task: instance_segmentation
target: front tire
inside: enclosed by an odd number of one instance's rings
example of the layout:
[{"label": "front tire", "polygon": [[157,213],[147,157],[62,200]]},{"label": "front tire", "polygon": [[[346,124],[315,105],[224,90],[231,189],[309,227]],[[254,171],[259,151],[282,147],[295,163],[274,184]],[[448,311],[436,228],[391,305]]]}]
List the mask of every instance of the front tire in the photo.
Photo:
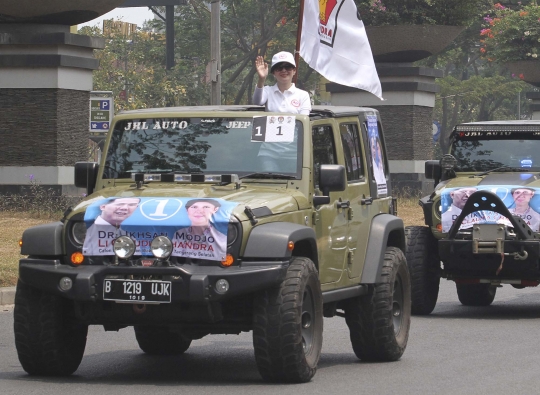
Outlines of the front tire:
[{"label": "front tire", "polygon": [[405,233],[407,242],[406,251],[406,257],[411,279],[412,315],[428,315],[433,311],[436,305],[438,297],[440,281],[440,263],[437,251],[437,241],[433,236],[428,227],[420,226],[411,226],[405,228]]},{"label": "front tire", "polygon": [[134,329],[136,339],[141,350],[146,353],[152,355],[180,355],[187,351],[191,344],[192,340],[183,336],[181,333],[171,331],[168,327],[162,326],[135,326]]},{"label": "front tire", "polygon": [[302,257],[294,257],[288,269],[285,280],[277,287],[265,290],[254,299],[254,319],[253,338],[256,362],[260,373],[264,380],[275,382],[308,382],[315,374],[322,346],[323,319],[322,306],[322,297],[318,275],[315,265],[310,259]]},{"label": "front tire", "polygon": [[491,305],[494,300],[496,293],[497,288],[488,284],[456,284],[456,288],[459,300],[463,305],[468,306],[487,306]]},{"label": "front tire", "polygon": [[15,298],[14,323],[15,343],[19,360],[24,370],[31,375],[65,376],[71,374],[77,370],[82,359],[86,345],[88,326],[76,321],[73,304],[70,300],[43,292],[19,281],[17,287]]},{"label": "front tire", "polygon": [[383,282],[369,286],[368,294],[349,300],[345,307],[345,317],[350,333],[350,338],[354,352],[358,358],[364,361],[394,361],[399,359],[405,350],[408,339],[411,315],[411,288],[410,279],[405,257],[400,249],[393,247],[387,247],[381,275]]}]

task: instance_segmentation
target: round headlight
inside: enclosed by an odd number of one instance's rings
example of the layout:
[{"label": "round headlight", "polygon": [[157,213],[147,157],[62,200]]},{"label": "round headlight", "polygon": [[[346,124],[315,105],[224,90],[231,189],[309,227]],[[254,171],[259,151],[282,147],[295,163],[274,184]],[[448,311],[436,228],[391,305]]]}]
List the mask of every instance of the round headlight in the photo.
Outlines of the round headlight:
[{"label": "round headlight", "polygon": [[173,246],[171,240],[165,236],[158,236],[152,240],[151,245],[151,250],[154,256],[159,259],[166,259],[171,255],[173,250]]},{"label": "round headlight", "polygon": [[116,256],[122,259],[127,259],[131,257],[135,252],[136,248],[135,243],[132,239],[126,236],[119,236],[115,241],[113,247],[114,252]]},{"label": "round headlight", "polygon": [[235,242],[238,236],[238,229],[234,224],[230,224],[228,225],[227,236],[227,245],[230,246]]},{"label": "round headlight", "polygon": [[87,230],[86,224],[83,222],[75,222],[72,227],[71,231],[73,240],[78,244],[83,245],[86,236]]}]

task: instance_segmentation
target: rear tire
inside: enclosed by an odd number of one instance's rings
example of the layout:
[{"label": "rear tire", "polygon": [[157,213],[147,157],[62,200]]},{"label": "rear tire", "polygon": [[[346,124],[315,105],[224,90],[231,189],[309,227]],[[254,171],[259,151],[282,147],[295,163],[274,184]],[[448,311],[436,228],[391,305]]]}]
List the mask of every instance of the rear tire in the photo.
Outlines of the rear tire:
[{"label": "rear tire", "polygon": [[41,291],[18,281],[15,299],[14,322],[15,343],[19,360],[24,370],[31,375],[63,376],[72,374],[78,369],[84,353],[87,337],[88,326],[77,321],[74,312],[73,301]]},{"label": "rear tire", "polygon": [[494,300],[496,293],[497,288],[488,284],[456,284],[456,288],[459,300],[463,305],[468,306],[487,306],[491,305]]},{"label": "rear tire", "polygon": [[183,336],[181,333],[173,332],[166,326],[135,326],[134,329],[136,339],[141,350],[146,353],[152,355],[180,355],[187,351],[191,344],[192,340]]},{"label": "rear tire", "polygon": [[322,306],[322,297],[318,275],[315,265],[310,259],[302,257],[295,257],[291,262],[284,281],[278,286],[264,291],[255,298],[254,305],[254,321],[253,338],[257,367],[264,380],[275,382],[308,382],[315,374],[322,346],[323,319]]},{"label": "rear tire", "polygon": [[350,299],[345,307],[345,317],[350,333],[350,338],[354,352],[358,358],[364,361],[394,361],[399,359],[405,350],[408,339],[411,316],[411,288],[410,279],[405,257],[400,249],[393,247],[388,247],[386,251],[381,275],[383,282],[369,286],[368,294],[360,297]]},{"label": "rear tire", "polygon": [[436,305],[438,297],[440,281],[440,262],[437,251],[437,241],[433,236],[428,227],[420,226],[412,226],[404,228],[407,242],[406,251],[406,257],[411,279],[411,283],[412,315],[428,315],[433,311]]}]

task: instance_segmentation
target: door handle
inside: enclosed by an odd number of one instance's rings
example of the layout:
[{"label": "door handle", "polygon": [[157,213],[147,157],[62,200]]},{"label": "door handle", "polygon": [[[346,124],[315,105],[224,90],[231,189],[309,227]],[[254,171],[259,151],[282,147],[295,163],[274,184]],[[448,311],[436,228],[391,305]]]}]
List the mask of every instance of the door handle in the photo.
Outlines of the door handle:
[{"label": "door handle", "polygon": [[338,209],[342,209],[349,208],[350,206],[350,201],[343,201],[345,202],[338,201],[337,203],[337,207]]},{"label": "door handle", "polygon": [[372,197],[368,197],[364,199],[361,199],[361,205],[371,205],[373,203],[373,199]]}]

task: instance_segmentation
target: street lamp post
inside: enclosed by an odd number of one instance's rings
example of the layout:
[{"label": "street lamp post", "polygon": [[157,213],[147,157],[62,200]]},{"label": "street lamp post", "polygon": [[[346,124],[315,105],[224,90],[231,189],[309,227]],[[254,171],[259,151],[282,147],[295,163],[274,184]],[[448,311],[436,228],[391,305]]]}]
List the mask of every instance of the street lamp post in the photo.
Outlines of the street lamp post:
[{"label": "street lamp post", "polygon": [[175,65],[174,52],[174,41],[175,37],[174,28],[174,5],[167,5],[166,8],[166,69],[168,70],[172,69]]},{"label": "street lamp post", "polygon": [[220,37],[220,0],[211,0],[211,67],[210,71],[211,83],[211,105],[221,105],[221,72]]}]

